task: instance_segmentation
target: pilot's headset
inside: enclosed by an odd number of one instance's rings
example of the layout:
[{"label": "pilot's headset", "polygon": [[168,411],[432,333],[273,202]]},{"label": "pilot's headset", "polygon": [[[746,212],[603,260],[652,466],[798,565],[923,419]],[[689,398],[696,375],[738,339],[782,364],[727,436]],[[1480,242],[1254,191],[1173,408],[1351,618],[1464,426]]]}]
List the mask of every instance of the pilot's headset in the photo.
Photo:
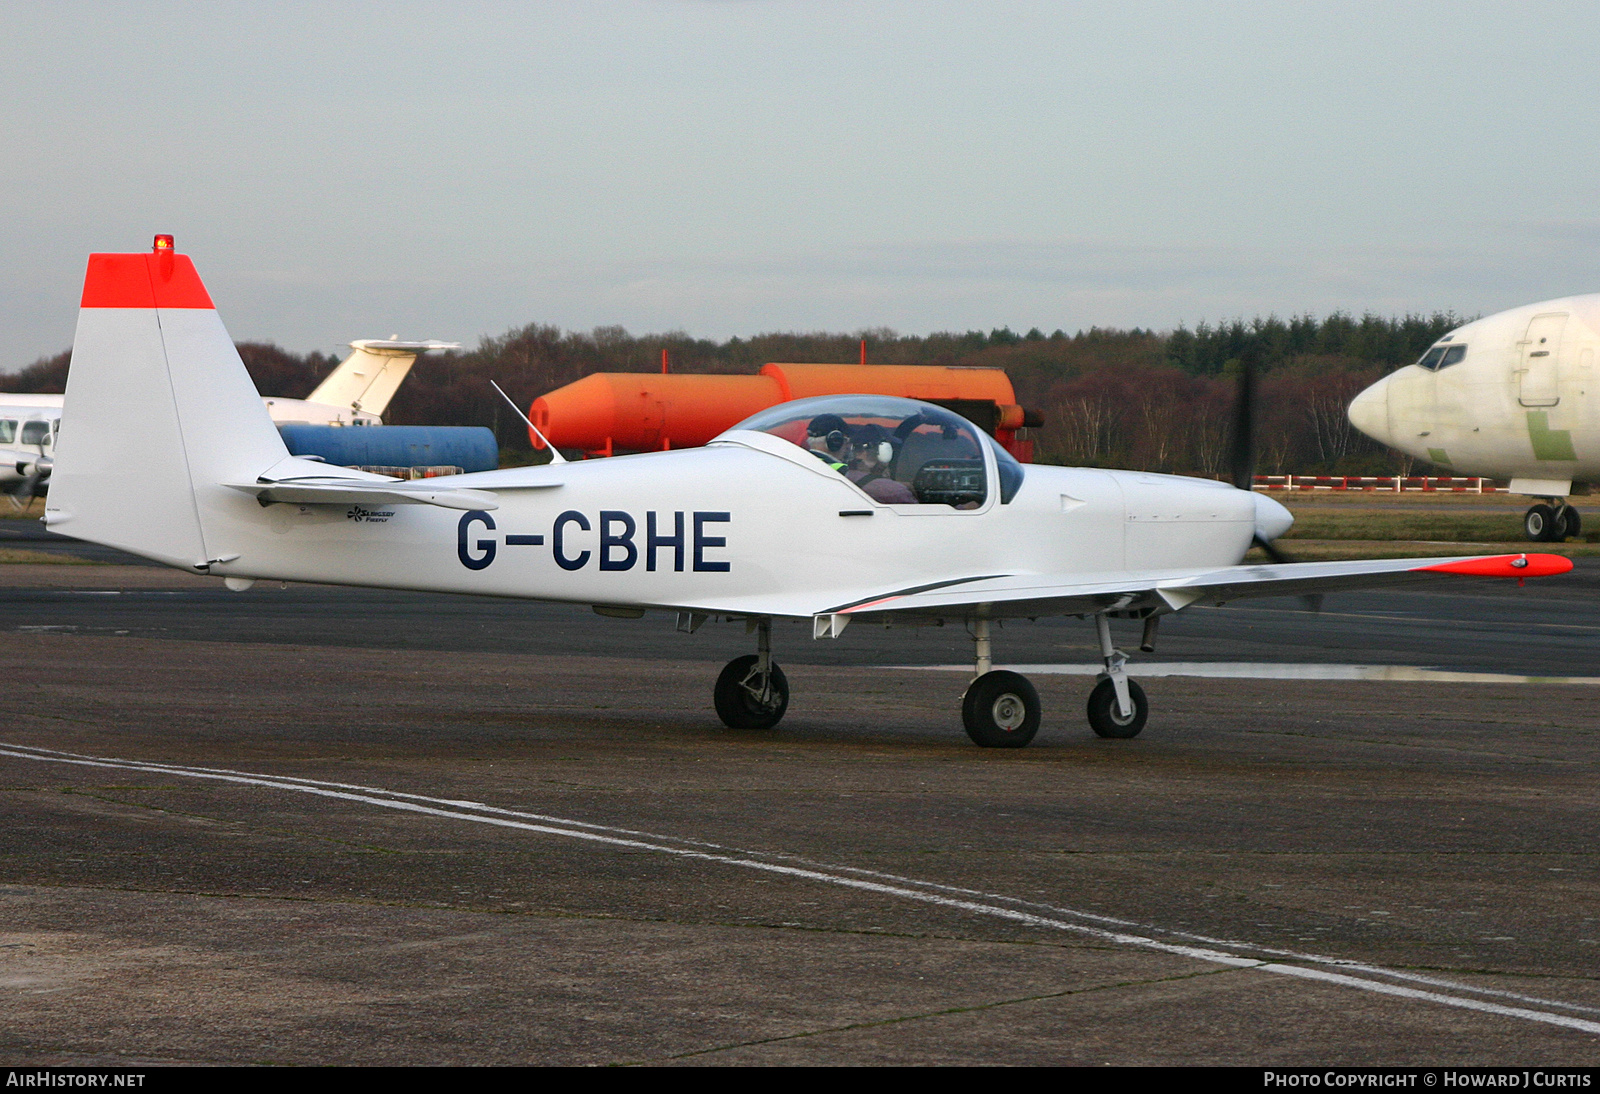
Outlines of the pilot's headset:
[{"label": "pilot's headset", "polygon": [[869,447],[876,441],[876,455],[878,462],[887,466],[894,458],[895,449],[886,432],[880,426],[869,425],[862,428],[856,435],[855,445],[859,447]]},{"label": "pilot's headset", "polygon": [[849,440],[844,420],[837,415],[825,414],[813,419],[807,429],[808,438],[821,437],[828,452],[839,456],[847,452]]}]

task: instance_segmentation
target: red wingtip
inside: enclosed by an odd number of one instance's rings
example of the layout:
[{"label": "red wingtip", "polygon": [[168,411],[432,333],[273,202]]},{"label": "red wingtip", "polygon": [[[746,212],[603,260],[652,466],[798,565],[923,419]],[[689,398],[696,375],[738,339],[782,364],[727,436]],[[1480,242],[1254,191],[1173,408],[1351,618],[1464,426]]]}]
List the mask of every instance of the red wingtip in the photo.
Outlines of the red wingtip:
[{"label": "red wingtip", "polygon": [[1548,576],[1569,572],[1574,566],[1572,560],[1564,556],[1545,554],[1521,554],[1483,557],[1419,568],[1419,570],[1477,576],[1519,578]]},{"label": "red wingtip", "polygon": [[176,254],[167,249],[148,253],[126,254],[92,254],[89,258],[80,308],[138,308],[213,309],[214,305],[188,256]]}]

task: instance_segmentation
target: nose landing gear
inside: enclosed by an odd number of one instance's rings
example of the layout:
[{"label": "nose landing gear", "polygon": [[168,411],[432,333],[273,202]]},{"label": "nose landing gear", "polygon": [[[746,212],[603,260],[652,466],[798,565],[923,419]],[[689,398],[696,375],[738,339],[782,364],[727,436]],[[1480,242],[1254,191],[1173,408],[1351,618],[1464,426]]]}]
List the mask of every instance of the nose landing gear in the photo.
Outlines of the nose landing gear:
[{"label": "nose landing gear", "polygon": [[[1112,645],[1109,618],[1104,612],[1094,616],[1104,667],[1090,696],[1087,707],[1087,717],[1093,731],[1102,738],[1128,739],[1137,736],[1144,726],[1148,715],[1148,702],[1141,687],[1126,676],[1127,655]],[[1156,618],[1152,617],[1147,622],[1143,647],[1153,648],[1155,627],[1150,625]]]}]

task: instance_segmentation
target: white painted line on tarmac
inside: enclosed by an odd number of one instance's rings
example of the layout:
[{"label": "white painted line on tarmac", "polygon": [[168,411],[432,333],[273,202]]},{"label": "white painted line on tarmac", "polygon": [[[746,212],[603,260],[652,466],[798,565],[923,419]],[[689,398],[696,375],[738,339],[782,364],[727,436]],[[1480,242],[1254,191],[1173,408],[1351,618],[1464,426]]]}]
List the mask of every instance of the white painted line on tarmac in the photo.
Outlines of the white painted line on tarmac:
[{"label": "white painted line on tarmac", "polygon": [[[1130,676],[1157,677],[1181,676],[1226,679],[1257,679],[1512,684],[1558,685],[1600,686],[1600,676],[1536,676],[1444,670],[1401,665],[1302,664],[1235,662],[1166,662],[1131,664],[1126,668]],[[995,667],[1026,674],[1096,676],[1104,669],[1097,663],[1014,664]],[[896,670],[971,672],[971,664],[903,665],[885,667]]]},{"label": "white painted line on tarmac", "polygon": [[[1272,949],[1245,942],[1229,943],[1102,916],[871,871],[814,862],[787,855],[742,850],[714,844],[499,808],[482,803],[429,797],[384,789],[293,777],[78,754],[0,742],[0,756],[83,767],[106,768],[233,783],[336,799],[423,815],[508,828],[749,869],[880,894],[1221,965],[1317,981],[1359,990],[1600,1034],[1600,1022],[1559,1013],[1399,985],[1333,971],[1249,957],[1217,946],[1252,949],[1282,958],[1424,983],[1437,987],[1571,1010],[1596,1011],[1590,1008],[1324,957]],[[1142,934],[1072,922],[1061,915],[1204,941],[1205,946],[1170,942]],[[1052,916],[1024,910],[1028,906],[1051,910]],[[963,899],[940,892],[970,895],[981,899]]]}]

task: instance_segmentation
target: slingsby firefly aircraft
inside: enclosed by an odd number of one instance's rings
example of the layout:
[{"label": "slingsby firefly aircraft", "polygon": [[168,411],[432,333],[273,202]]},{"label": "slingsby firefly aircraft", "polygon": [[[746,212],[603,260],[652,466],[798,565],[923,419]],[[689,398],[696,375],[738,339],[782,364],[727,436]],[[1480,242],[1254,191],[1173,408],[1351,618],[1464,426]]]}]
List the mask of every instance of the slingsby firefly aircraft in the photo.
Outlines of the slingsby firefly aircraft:
[{"label": "slingsby firefly aircraft", "polygon": [[[353,350],[304,401],[273,397],[263,399],[274,422],[325,425],[379,425],[384,411],[418,355],[432,350],[459,349],[459,343],[434,341],[403,342],[393,338],[386,340],[357,340],[349,344]],[[63,396],[59,394],[0,394],[0,489],[16,507],[25,507],[35,496],[48,491],[54,460],[54,446],[59,432]]]},{"label": "slingsby firefly aircraft", "polygon": [[1510,491],[1543,499],[1525,513],[1525,531],[1530,540],[1558,541],[1581,533],[1580,513],[1567,501],[1576,483],[1600,481],[1600,307],[1600,293],[1536,303],[1473,321],[1446,334],[1414,364],[1397,370],[1358,394],[1348,411],[1352,425],[1376,440],[1460,474],[1510,479]]},{"label": "slingsby firefly aircraft", "polygon": [[[1565,557],[1518,555],[1240,566],[1253,541],[1267,547],[1293,520],[1276,501],[1223,483],[1152,474],[1020,465],[967,420],[930,404],[882,396],[835,396],[778,404],[732,427],[704,447],[407,482],[290,457],[190,261],[159,236],[155,253],[90,256],[66,393],[65,421],[46,521],[51,528],[193,572],[217,575],[236,591],[261,578],[492,595],[587,604],[603,615],[636,617],[653,610],[677,612],[679,630],[692,632],[709,618],[745,621],[757,650],[728,663],[713,688],[716,712],[732,728],[769,728],[784,716],[790,689],[770,650],[773,620],[809,620],[816,638],[838,638],[850,624],[965,623],[974,639],[976,677],[963,695],[963,724],[976,744],[1001,747],[1026,746],[1040,725],[1040,700],[1025,677],[991,668],[991,622],[1066,613],[1094,621],[1105,667],[1087,703],[1090,725],[1103,737],[1133,737],[1144,727],[1149,705],[1111,640],[1111,616],[1143,620],[1143,648],[1151,649],[1161,617],[1198,604],[1406,582],[1448,574],[1522,578],[1568,571]],[[868,434],[873,461],[895,488],[851,480],[835,453]]]}]

